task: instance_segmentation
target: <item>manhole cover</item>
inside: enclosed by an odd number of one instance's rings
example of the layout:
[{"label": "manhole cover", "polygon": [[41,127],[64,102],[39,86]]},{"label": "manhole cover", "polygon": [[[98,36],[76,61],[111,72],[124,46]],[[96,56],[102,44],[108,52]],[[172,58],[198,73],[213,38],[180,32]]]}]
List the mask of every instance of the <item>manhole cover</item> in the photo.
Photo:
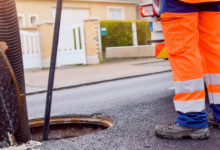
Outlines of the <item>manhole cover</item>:
[{"label": "manhole cover", "polygon": [[[78,116],[66,116],[64,117],[52,117],[50,120],[50,129],[49,134],[48,136],[49,140],[56,140],[60,139],[69,138],[87,135],[90,134],[104,130],[113,126],[114,125],[114,121],[108,118],[103,117],[99,116],[88,117],[82,116],[84,117]],[[44,119],[43,118],[39,119],[29,120],[30,129],[32,136],[32,140],[36,141],[40,141],[42,140],[42,136]]]}]

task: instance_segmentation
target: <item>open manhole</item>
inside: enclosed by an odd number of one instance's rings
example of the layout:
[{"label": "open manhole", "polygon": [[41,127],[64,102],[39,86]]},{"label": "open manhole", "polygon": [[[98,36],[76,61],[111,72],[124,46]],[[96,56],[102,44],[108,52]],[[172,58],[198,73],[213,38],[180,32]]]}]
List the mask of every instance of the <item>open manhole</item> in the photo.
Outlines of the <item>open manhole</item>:
[{"label": "open manhole", "polygon": [[[65,116],[61,117],[51,117],[50,122],[50,129],[49,134],[48,136],[49,140],[55,140],[67,138],[71,138],[90,134],[104,130],[113,126],[114,125],[114,121],[108,118],[103,117],[99,116],[88,117],[82,116]],[[37,141],[42,141],[43,126],[44,120],[43,118],[39,119],[34,119],[29,121],[30,129],[32,136],[32,140]]]}]

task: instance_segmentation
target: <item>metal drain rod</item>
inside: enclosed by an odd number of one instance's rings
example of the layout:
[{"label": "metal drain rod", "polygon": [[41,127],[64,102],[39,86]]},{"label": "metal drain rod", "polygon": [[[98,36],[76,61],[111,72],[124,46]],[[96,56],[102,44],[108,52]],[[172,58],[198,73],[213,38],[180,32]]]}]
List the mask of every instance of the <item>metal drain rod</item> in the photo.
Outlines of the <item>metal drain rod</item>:
[{"label": "metal drain rod", "polygon": [[51,109],[52,97],[53,91],[54,79],[56,63],[57,53],[59,38],[60,24],[62,8],[62,4],[63,0],[57,0],[56,18],[55,21],[54,31],[53,44],[51,58],[50,69],[48,83],[47,95],[46,102],[45,114],[44,123],[43,132],[43,136],[42,140],[45,141],[49,140],[48,139],[49,128],[50,120]]}]

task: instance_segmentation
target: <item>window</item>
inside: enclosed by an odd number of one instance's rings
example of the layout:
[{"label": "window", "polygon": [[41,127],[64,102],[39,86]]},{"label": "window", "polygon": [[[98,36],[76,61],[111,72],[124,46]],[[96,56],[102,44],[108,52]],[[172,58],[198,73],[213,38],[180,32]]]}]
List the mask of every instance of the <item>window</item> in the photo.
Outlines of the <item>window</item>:
[{"label": "window", "polygon": [[25,25],[25,18],[24,14],[18,14],[18,22],[20,27],[24,27]]},{"label": "window", "polygon": [[110,20],[124,20],[124,8],[122,7],[107,7],[107,12],[109,21]]},{"label": "window", "polygon": [[29,26],[34,26],[38,21],[38,15],[36,14],[29,14]]},{"label": "window", "polygon": [[[82,22],[84,21],[82,20],[89,18],[90,16],[90,10],[88,9],[76,9],[68,8],[64,8],[62,9],[61,22],[61,27],[60,25],[61,30],[71,26],[77,23]],[[57,8],[53,8],[53,21],[55,21],[56,9]]]}]

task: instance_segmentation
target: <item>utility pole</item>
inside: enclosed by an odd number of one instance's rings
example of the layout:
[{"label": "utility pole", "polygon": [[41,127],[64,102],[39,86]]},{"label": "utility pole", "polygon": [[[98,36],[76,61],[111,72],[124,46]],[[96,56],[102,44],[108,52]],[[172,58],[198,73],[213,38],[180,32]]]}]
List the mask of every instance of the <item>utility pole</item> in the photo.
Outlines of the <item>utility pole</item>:
[{"label": "utility pole", "polygon": [[50,69],[48,82],[47,97],[46,101],[45,116],[44,122],[43,133],[42,139],[43,141],[47,141],[48,139],[49,127],[50,121],[51,107],[52,101],[53,87],[54,83],[54,79],[56,64],[57,52],[59,39],[60,23],[61,19],[62,5],[63,0],[57,0],[56,18],[55,20],[54,31],[53,44],[51,58]]}]

